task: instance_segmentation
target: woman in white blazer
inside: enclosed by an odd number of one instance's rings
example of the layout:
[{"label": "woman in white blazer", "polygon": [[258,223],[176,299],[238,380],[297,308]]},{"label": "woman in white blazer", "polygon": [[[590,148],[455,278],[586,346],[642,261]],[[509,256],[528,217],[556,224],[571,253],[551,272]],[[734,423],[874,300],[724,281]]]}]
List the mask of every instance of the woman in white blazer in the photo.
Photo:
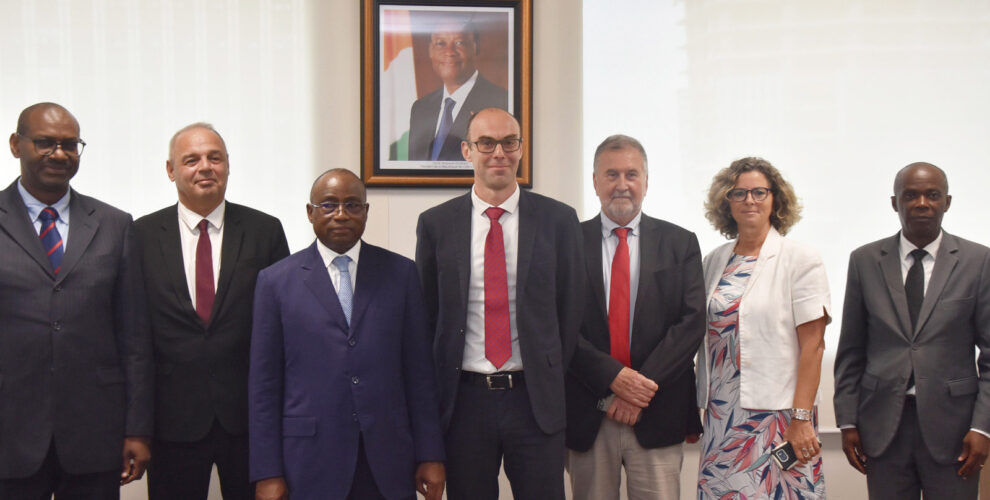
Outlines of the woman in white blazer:
[{"label": "woman in white blazer", "polygon": [[[705,206],[707,219],[731,241],[707,255],[703,263],[708,295],[708,328],[698,365],[699,402],[705,410],[705,426],[699,475],[699,498],[718,498],[733,491],[751,498],[824,498],[824,482],[817,431],[817,397],[826,323],[830,322],[830,294],[822,260],[813,249],[782,237],[800,218],[800,208],[793,190],[774,166],[759,157],[739,159],[715,175]],[[791,442],[798,464],[790,470],[783,470],[770,459],[771,449],[786,442]]]}]

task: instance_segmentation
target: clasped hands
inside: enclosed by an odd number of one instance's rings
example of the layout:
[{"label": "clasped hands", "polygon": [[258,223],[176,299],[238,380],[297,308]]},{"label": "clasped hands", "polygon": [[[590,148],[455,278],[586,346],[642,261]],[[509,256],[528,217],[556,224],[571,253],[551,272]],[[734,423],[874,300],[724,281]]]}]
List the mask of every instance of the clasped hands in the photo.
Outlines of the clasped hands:
[{"label": "clasped hands", "polygon": [[640,419],[643,408],[647,407],[659,388],[655,382],[636,371],[624,366],[609,386],[615,396],[606,412],[607,417],[619,423],[632,426]]}]

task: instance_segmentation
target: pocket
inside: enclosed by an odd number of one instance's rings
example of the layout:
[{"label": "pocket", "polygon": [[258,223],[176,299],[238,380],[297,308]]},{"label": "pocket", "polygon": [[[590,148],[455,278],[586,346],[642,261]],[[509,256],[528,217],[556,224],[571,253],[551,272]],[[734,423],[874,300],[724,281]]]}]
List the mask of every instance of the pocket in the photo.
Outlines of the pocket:
[{"label": "pocket", "polygon": [[316,435],[316,423],[317,419],[314,417],[283,417],[282,428],[282,433],[283,437],[308,437]]},{"label": "pocket", "polygon": [[946,383],[950,396],[962,396],[974,394],[978,392],[978,378],[974,376],[961,379],[947,381]]}]

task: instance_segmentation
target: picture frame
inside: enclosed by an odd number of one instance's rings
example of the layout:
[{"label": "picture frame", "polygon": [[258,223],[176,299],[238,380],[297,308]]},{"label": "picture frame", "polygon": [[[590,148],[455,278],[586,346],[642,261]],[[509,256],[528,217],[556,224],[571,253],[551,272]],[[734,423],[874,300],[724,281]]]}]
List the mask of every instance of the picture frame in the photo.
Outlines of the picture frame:
[{"label": "picture frame", "polygon": [[473,113],[488,107],[499,107],[512,113],[520,122],[523,152],[516,181],[523,187],[532,187],[532,0],[405,1],[401,0],[362,0],[361,19],[361,115],[361,176],[367,186],[398,187],[447,187],[468,186],[473,183],[473,167],[462,157],[461,146],[468,120]]}]

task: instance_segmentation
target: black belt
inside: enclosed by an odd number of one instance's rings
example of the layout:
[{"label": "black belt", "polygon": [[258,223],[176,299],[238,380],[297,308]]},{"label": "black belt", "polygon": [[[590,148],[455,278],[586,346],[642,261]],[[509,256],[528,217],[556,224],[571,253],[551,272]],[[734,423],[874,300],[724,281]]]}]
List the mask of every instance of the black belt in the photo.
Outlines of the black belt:
[{"label": "black belt", "polygon": [[462,371],[461,381],[486,388],[490,390],[506,390],[515,388],[524,382],[523,371],[501,372],[490,374],[485,374],[466,371]]}]

